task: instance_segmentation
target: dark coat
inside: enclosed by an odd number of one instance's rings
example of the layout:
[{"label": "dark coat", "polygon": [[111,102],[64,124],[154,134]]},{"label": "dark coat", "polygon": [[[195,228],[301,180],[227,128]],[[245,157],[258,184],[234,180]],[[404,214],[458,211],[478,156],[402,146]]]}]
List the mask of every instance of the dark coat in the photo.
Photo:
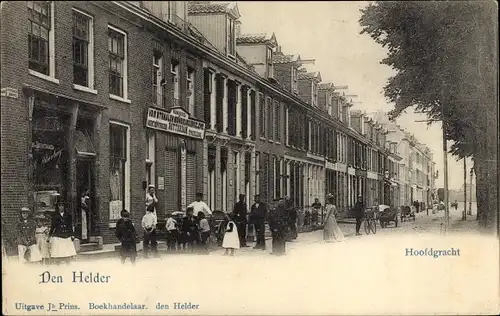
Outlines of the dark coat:
[{"label": "dark coat", "polygon": [[198,224],[197,226],[198,221],[196,217],[188,218],[186,215],[183,219],[182,224],[182,231],[185,233],[189,233],[193,234],[198,232]]},{"label": "dark coat", "polygon": [[246,223],[247,221],[247,207],[245,202],[239,201],[235,204],[233,211],[235,223]]},{"label": "dark coat", "polygon": [[254,223],[264,222],[266,218],[267,214],[267,205],[264,203],[260,202],[257,208],[256,203],[255,203],[251,206],[250,221],[251,223],[256,224]]},{"label": "dark coat", "polygon": [[17,223],[16,227],[17,237],[17,244],[19,245],[30,246],[36,244],[35,232],[36,228],[36,224],[34,220],[29,218],[26,222],[23,220],[18,223]]},{"label": "dark coat", "polygon": [[364,206],[363,202],[358,202],[360,201],[356,202],[353,208],[353,211],[354,217],[359,218],[360,218],[364,217]]},{"label": "dark coat", "polygon": [[273,233],[277,232],[281,232],[285,230],[285,228],[287,225],[287,219],[286,212],[284,208],[280,206],[279,206],[275,208],[269,213],[269,220],[268,218],[270,228]]},{"label": "dark coat", "polygon": [[52,216],[51,227],[49,234],[49,236],[64,238],[72,237],[74,235],[72,218],[70,213],[66,211],[61,215],[58,211]]},{"label": "dark coat", "polygon": [[137,243],[139,239],[135,228],[131,220],[126,221],[123,219],[119,219],[117,222],[116,226],[115,235],[121,243]]}]

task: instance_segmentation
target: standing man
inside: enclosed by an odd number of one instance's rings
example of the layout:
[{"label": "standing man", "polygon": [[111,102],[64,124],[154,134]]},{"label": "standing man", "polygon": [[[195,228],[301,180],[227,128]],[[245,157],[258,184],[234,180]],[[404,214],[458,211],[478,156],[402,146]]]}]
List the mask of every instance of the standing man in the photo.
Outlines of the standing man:
[{"label": "standing man", "polygon": [[284,204],[287,215],[288,223],[288,232],[287,241],[291,241],[296,239],[298,236],[296,224],[297,220],[297,212],[292,203],[292,202],[288,196],[286,196]]},{"label": "standing man", "polygon": [[286,217],[283,199],[279,199],[276,208],[272,209],[269,215],[269,225],[271,230],[272,236],[272,255],[284,255],[286,251],[286,229],[287,223],[285,219]]},{"label": "standing man", "polygon": [[265,245],[265,220],[267,212],[267,208],[265,204],[260,202],[260,195],[255,195],[255,201],[251,208],[250,219],[250,223],[253,224],[256,232],[256,244],[254,249],[258,249],[265,250],[266,246]]},{"label": "standing man", "polygon": [[193,208],[193,212],[194,214],[198,214],[200,211],[204,213],[207,217],[208,216],[212,214],[212,212],[207,204],[202,200],[203,198],[203,193],[199,192],[197,193],[196,194],[196,201],[195,201],[188,205],[188,207],[192,207]]},{"label": "standing man", "polygon": [[158,200],[155,194],[155,186],[151,184],[148,186],[148,190],[146,194],[145,201],[146,209],[146,211],[151,204],[153,209],[152,213],[157,219],[156,207],[158,203]]},{"label": "standing man", "polygon": [[238,233],[240,242],[240,247],[249,247],[246,243],[246,239],[247,217],[247,208],[245,200],[245,195],[240,193],[239,197],[239,201],[235,205],[233,211],[234,216],[234,220],[237,226]]},{"label": "standing man", "polygon": [[322,206],[318,198],[315,198],[315,200],[313,204],[311,205],[313,209],[312,212],[311,226],[316,227],[318,224],[319,217],[319,213],[321,209]]},{"label": "standing man", "polygon": [[354,206],[353,211],[354,211],[354,215],[356,219],[356,236],[360,236],[361,234],[359,233],[361,226],[362,220],[364,216],[364,208],[363,199],[362,195],[358,195],[358,199]]}]

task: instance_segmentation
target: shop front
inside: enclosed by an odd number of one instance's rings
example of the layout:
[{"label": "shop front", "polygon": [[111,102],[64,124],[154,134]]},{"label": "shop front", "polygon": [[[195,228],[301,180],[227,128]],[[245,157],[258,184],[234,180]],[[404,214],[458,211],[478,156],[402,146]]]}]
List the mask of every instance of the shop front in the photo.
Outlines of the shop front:
[{"label": "shop front", "polygon": [[[158,155],[150,154],[146,162],[147,183],[156,185],[159,192],[164,198],[164,202],[160,201],[165,207],[156,210],[161,219],[168,213],[176,211],[185,211],[188,205],[194,201],[197,192],[203,192],[203,140],[205,136],[205,123],[192,118],[182,107],[175,107],[167,111],[165,109],[150,107],[147,111],[146,125],[149,135],[155,135],[151,139],[162,139],[160,143],[165,144],[165,148],[158,148],[149,141],[149,146]],[[154,167],[156,157],[162,157],[163,166]],[[152,164],[157,177],[153,173],[151,169]]]},{"label": "shop front", "polygon": [[101,109],[97,106],[77,102],[73,100],[37,92],[31,90],[32,95],[29,99],[31,130],[28,138],[30,143],[29,168],[28,177],[32,194],[32,208],[38,214],[43,213],[49,217],[55,210],[55,202],[61,200],[67,203],[68,208],[72,214],[75,236],[83,243],[97,242],[100,235],[98,223],[99,219],[99,202],[97,198],[97,180],[96,159],[98,155],[96,140],[97,122],[100,118]]}]

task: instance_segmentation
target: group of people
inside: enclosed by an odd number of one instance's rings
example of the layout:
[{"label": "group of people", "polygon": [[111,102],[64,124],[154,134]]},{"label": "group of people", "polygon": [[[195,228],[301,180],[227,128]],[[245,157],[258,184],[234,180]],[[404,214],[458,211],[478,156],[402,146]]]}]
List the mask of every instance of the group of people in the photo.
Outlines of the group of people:
[{"label": "group of people", "polygon": [[63,262],[69,263],[76,254],[76,249],[73,242],[74,238],[74,232],[71,214],[66,209],[66,203],[59,200],[56,204],[56,211],[51,217],[44,214],[37,214],[36,217],[28,207],[21,207],[19,221],[16,226],[16,235],[19,261],[23,263],[40,263],[44,264],[53,263],[57,264]]}]

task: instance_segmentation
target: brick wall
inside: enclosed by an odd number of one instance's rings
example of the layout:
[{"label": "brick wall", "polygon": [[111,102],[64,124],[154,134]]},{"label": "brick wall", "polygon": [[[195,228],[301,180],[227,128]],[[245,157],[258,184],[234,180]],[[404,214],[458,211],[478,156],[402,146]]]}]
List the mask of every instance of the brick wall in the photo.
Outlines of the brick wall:
[{"label": "brick wall", "polygon": [[312,104],[312,92],[311,81],[306,79],[304,79],[298,81],[298,90],[299,98],[305,102],[309,104]]},{"label": "brick wall", "polygon": [[292,64],[290,63],[285,63],[281,64],[274,64],[274,76],[287,91],[291,91],[291,85],[292,77],[291,79]]}]

